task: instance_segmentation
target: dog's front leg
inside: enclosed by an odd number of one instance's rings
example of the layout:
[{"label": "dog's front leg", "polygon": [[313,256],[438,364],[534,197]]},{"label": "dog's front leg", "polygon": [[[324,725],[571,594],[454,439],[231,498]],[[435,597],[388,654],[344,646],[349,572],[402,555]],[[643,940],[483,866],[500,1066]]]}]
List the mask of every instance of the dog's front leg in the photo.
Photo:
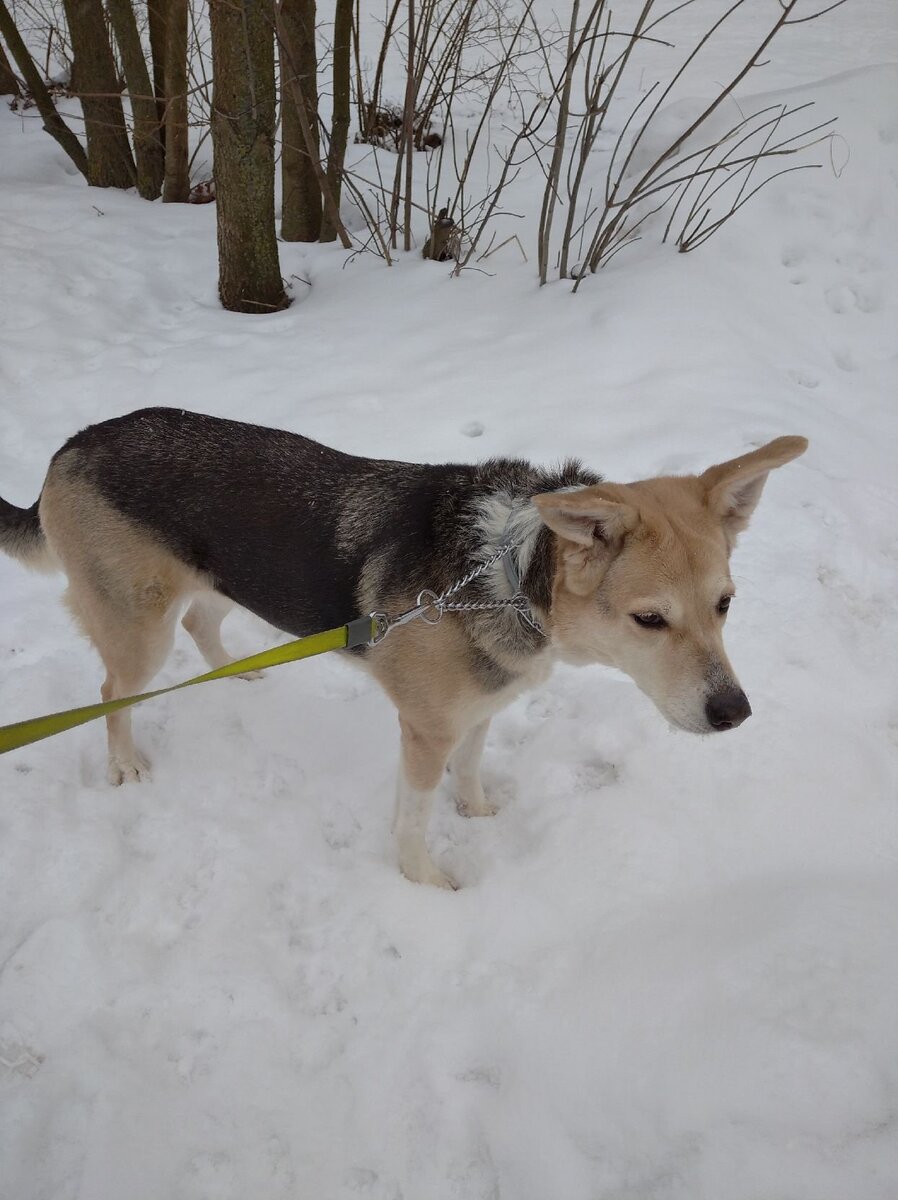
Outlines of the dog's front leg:
[{"label": "dog's front leg", "polygon": [[498,809],[488,801],[484,793],[480,777],[480,762],[490,722],[488,717],[469,731],[452,754],[449,765],[455,790],[458,810],[462,815],[470,817],[494,816]]},{"label": "dog's front leg", "polygon": [[442,732],[426,728],[419,724],[414,725],[400,715],[401,736],[401,756],[398,786],[395,828],[398,844],[400,870],[410,881],[453,889],[458,885],[432,861],[426,842],[426,834],[434,793],[442,778],[454,739]]}]

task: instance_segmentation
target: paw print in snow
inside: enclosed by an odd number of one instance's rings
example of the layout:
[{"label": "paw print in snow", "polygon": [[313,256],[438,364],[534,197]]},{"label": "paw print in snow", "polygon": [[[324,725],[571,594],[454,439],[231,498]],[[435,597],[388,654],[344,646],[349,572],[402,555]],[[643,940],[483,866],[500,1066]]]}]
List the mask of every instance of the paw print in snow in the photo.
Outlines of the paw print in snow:
[{"label": "paw print in snow", "polygon": [[23,1044],[16,1042],[0,1042],[0,1071],[7,1076],[18,1075],[29,1079],[33,1078],[43,1063],[43,1056],[36,1053]]}]

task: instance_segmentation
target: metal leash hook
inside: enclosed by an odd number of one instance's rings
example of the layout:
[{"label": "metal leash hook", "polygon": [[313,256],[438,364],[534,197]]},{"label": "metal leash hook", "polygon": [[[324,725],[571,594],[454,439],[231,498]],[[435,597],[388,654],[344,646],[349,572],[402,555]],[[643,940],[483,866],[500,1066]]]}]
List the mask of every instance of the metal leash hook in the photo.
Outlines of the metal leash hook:
[{"label": "metal leash hook", "polygon": [[367,644],[371,647],[378,645],[386,636],[390,628],[390,621],[386,614],[381,612],[373,612],[369,614],[372,623],[372,635]]},{"label": "metal leash hook", "polygon": [[[393,629],[409,623],[419,618],[429,625],[435,625],[441,620],[444,611],[442,598],[430,589],[423,589],[417,596],[415,606],[393,618],[382,612],[374,612],[369,615],[374,623],[374,633],[368,645],[374,646],[380,643]],[[435,609],[435,616],[427,616],[430,609]]]},{"label": "metal leash hook", "polygon": [[[514,608],[520,620],[534,631],[544,636],[544,630],[532,613],[529,601],[520,589],[520,585],[511,597],[494,601],[452,602],[449,598],[455,595],[516,548],[513,543],[504,543],[494,554],[440,594],[426,588],[419,592],[414,607],[393,618],[382,612],[374,612],[369,614],[374,626],[374,632],[368,646],[377,646],[391,630],[419,618],[429,625],[437,625],[446,612],[466,612],[493,611],[504,608]],[[511,573],[509,580],[517,582],[516,575]],[[427,615],[432,609],[435,615]]]}]

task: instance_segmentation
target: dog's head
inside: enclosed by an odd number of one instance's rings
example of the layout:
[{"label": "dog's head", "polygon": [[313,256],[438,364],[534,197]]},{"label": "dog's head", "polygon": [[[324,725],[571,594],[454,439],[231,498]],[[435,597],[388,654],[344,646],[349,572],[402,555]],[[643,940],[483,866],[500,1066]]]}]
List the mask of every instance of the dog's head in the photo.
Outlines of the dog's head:
[{"label": "dog's head", "polygon": [[723,625],[735,590],[728,563],[737,535],[746,527],[771,469],[784,465],[804,452],[808,442],[803,437],[781,437],[754,452],[710,468],[700,476],[662,477],[629,484],[603,483],[578,490],[537,495],[533,500],[545,524],[557,535],[551,637],[560,658],[575,664],[602,663],[626,672],[672,724],[689,732],[706,733],[734,728],[752,713],[723,648]]}]

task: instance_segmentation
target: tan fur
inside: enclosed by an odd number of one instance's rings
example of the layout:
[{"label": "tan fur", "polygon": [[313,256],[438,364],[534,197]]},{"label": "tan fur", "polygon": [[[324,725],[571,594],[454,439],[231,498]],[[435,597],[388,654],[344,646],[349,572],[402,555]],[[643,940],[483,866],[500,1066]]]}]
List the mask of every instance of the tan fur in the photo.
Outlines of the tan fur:
[{"label": "tan fur", "polygon": [[[735,592],[728,564],[737,533],[746,525],[770,470],[801,454],[807,445],[802,438],[781,438],[758,450],[693,477],[663,477],[630,484],[607,483],[534,497],[533,503],[555,536],[555,574],[551,614],[543,614],[547,646],[536,654],[480,644],[515,680],[506,687],[489,692],[473,661],[471,635],[451,617],[434,626],[417,623],[403,626],[370,652],[362,664],[375,676],[397,707],[401,732],[401,756],[396,815],[400,868],[410,879],[452,888],[453,881],[431,861],[426,843],[427,821],[434,793],[450,760],[460,812],[476,817],[494,812],[480,787],[479,762],[490,718],[524,690],[548,678],[555,657],[577,664],[602,663],[621,668],[648,694],[673,724],[694,732],[709,732],[706,699],[717,688],[738,685],[723,647],[720,599]],[[171,646],[178,613],[193,598],[183,623],[212,668],[229,661],[218,632],[230,604],[156,539],[115,512],[72,467],[72,451],[52,465],[42,494],[40,517],[49,552],[68,574],[68,604],[106,663],[105,700],[144,689],[163,663]],[[132,742],[129,711],[108,717],[109,771],[112,782],[139,779],[148,766]],[[411,603],[410,595],[378,596],[379,563],[373,560],[361,582],[361,593],[370,608],[399,613]],[[642,629],[633,614],[663,616],[664,629]]]},{"label": "tan fur", "polygon": [[[171,650],[178,615],[188,597],[196,597],[183,621],[211,668],[232,661],[221,645],[218,629],[231,603],[212,592],[209,582],[179,561],[156,539],[118,514],[82,479],[71,473],[66,458],[54,462],[45,481],[40,504],[40,520],[51,552],[69,578],[65,600],[81,628],[96,647],[108,672],[100,692],[104,701],[141,692],[158,672]],[[148,762],[133,744],[130,709],[107,716],[110,782],[135,781],[148,772]]]},{"label": "tan fur", "polygon": [[[401,737],[401,750],[395,822],[400,868],[410,880],[454,888],[454,882],[432,862],[426,847],[426,828],[434,793],[451,758],[457,806],[464,816],[485,816],[496,812],[484,796],[479,776],[479,764],[490,716],[507,706],[521,692],[547,679],[552,665],[550,650],[515,665],[525,670],[511,685],[497,692],[487,693],[469,663],[469,647],[464,633],[457,624],[444,620],[438,625],[411,624],[398,629],[369,655],[367,666],[398,708]],[[405,605],[398,599],[391,611],[400,611]]]},{"label": "tan fur", "polygon": [[[700,476],[662,477],[630,484],[600,484],[566,495],[555,493],[534,498],[544,520],[558,533],[558,569],[553,592],[553,642],[560,657],[577,665],[599,662],[625,671],[675,726],[693,732],[710,732],[703,706],[713,686],[739,686],[722,644],[724,617],[715,610],[721,597],[736,594],[728,564],[737,533],[746,526],[770,470],[802,454],[808,443],[802,437],[780,438],[749,455],[712,467]],[[669,625],[665,630],[642,629],[633,621],[633,613],[660,613]]]}]

